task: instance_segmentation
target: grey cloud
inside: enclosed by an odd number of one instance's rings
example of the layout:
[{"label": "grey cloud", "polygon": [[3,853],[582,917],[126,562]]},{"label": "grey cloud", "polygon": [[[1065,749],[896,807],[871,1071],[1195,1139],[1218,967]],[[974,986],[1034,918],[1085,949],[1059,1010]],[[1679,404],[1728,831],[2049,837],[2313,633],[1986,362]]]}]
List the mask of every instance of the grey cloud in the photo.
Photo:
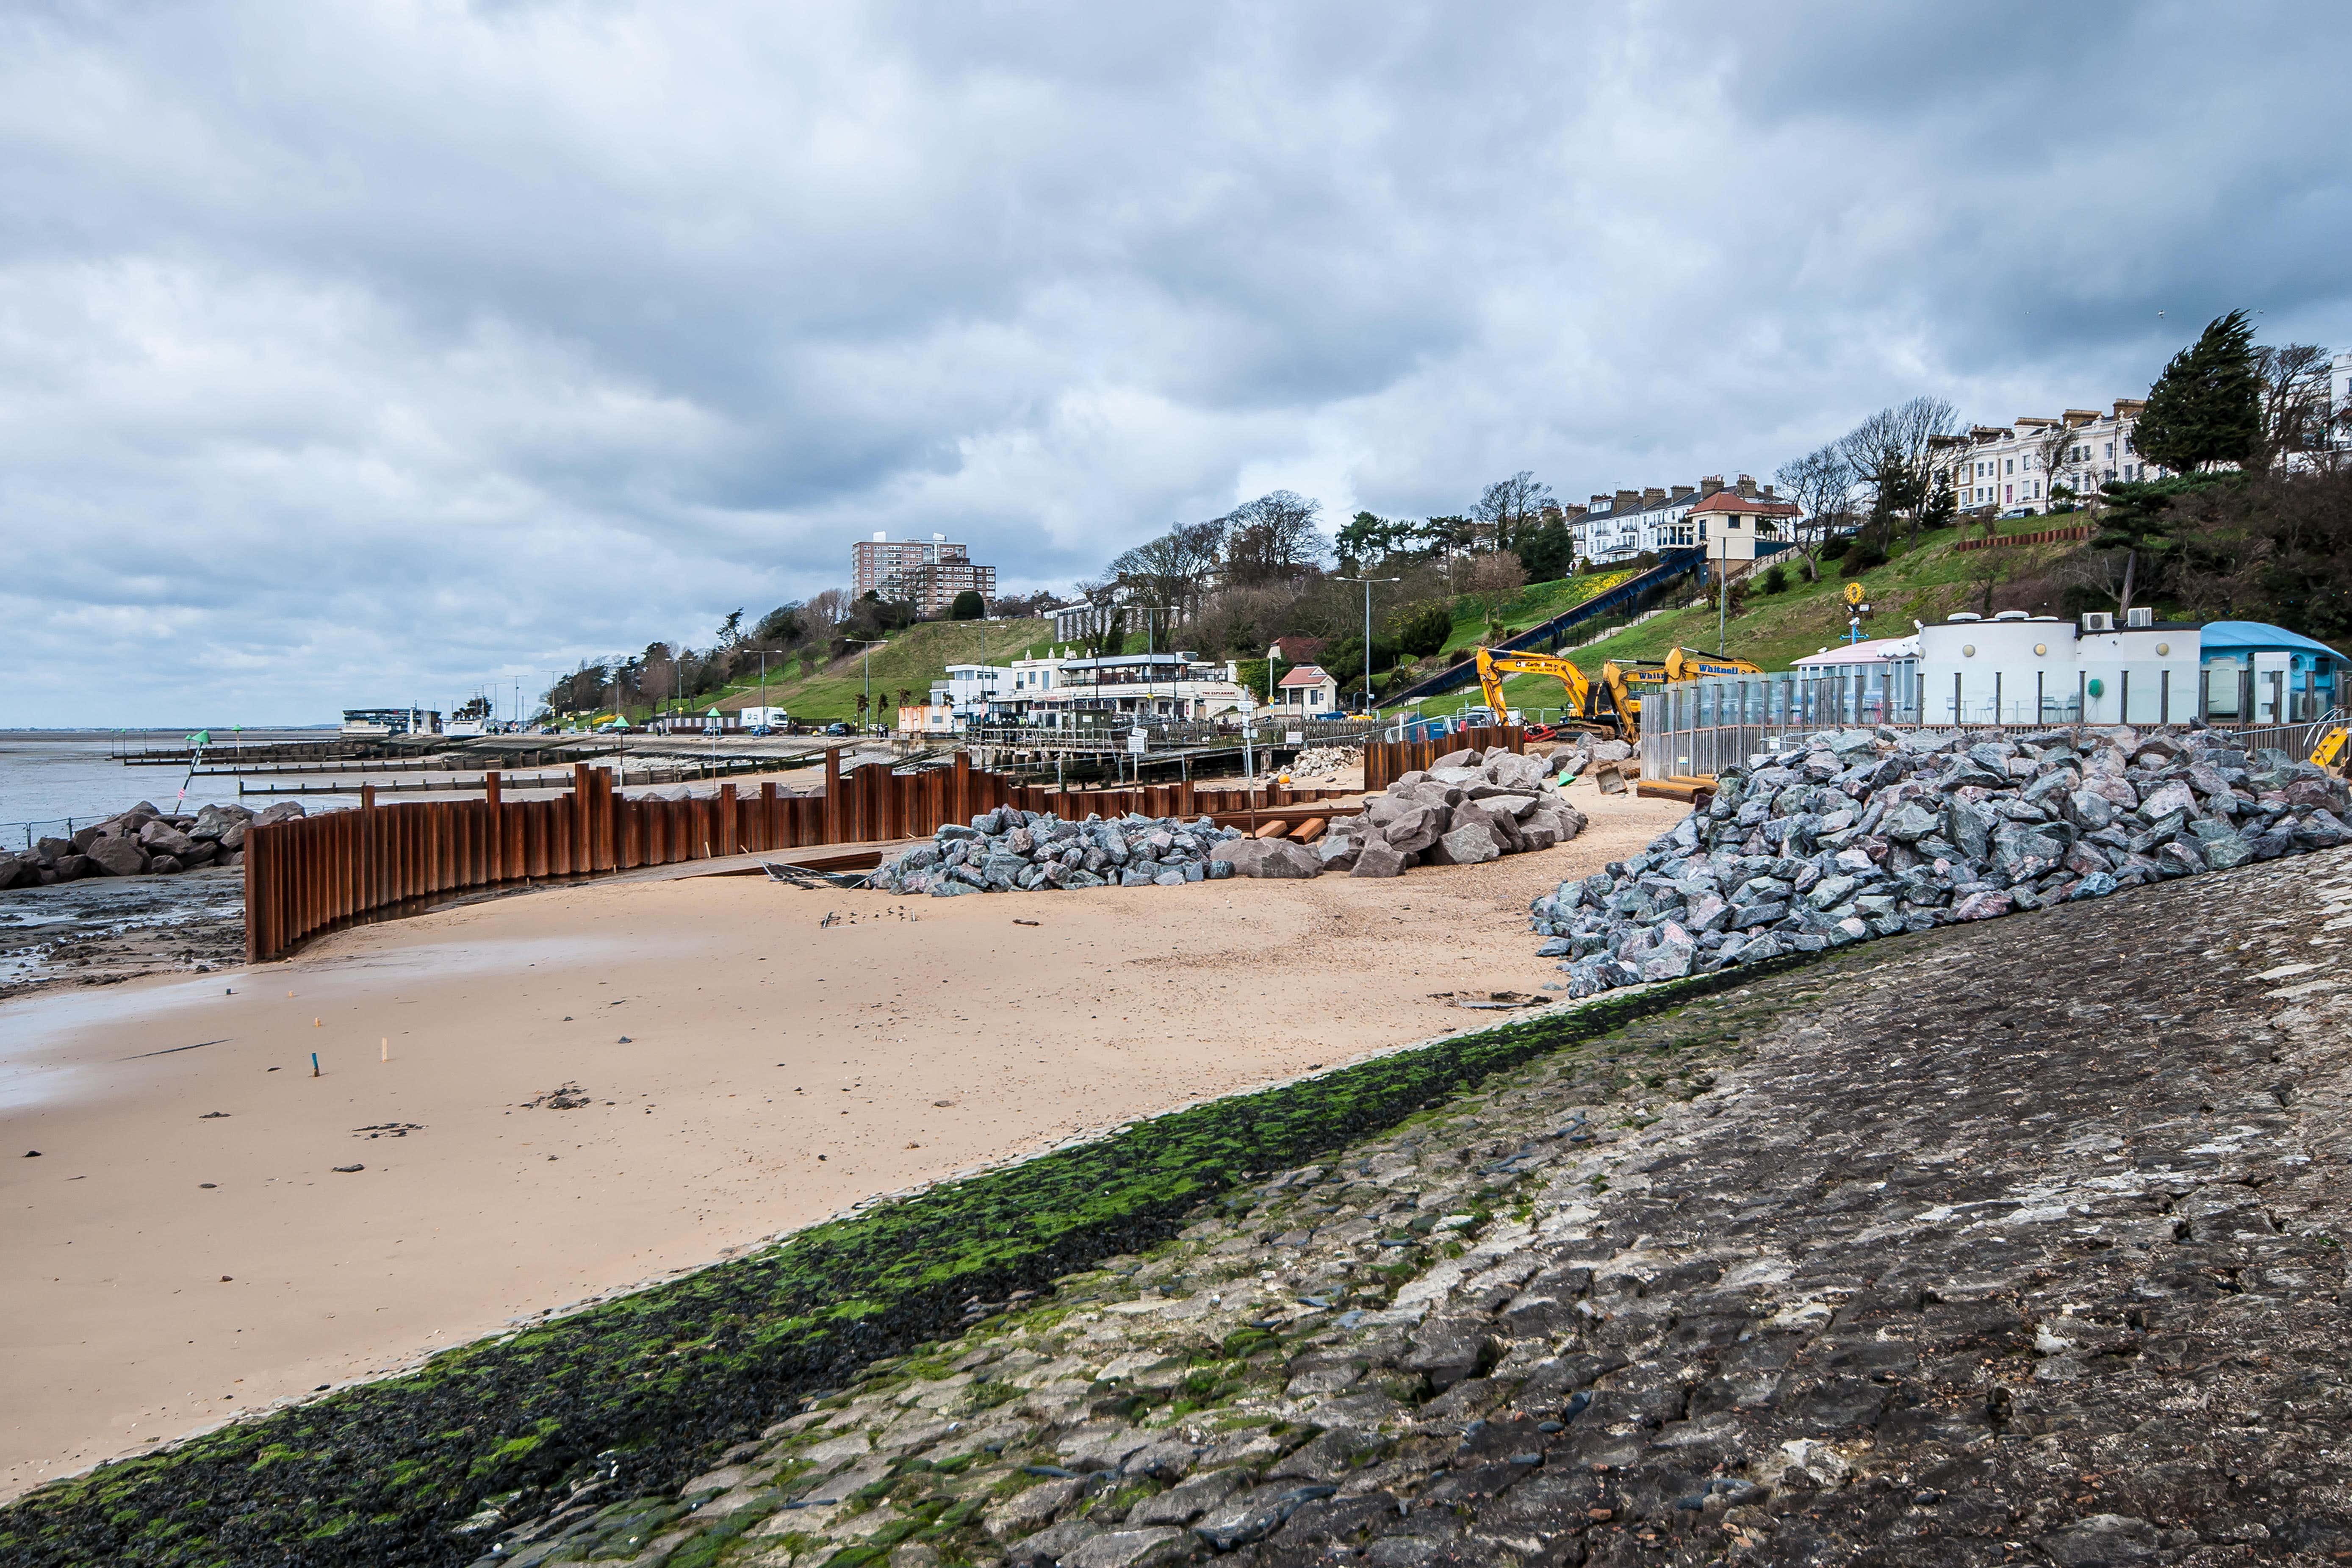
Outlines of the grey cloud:
[{"label": "grey cloud", "polygon": [[1531,467],[1564,495],[1771,465],[1886,400],[1934,389],[1983,418],[2134,393],[2205,316],[2247,302],[2273,334],[2343,341],[2352,197],[2323,110],[2349,27],[2331,7],[1633,5],[1570,12],[1498,6],[1059,8],[478,4],[470,9],[19,6],[0,29],[0,522],[10,651],[53,676],[13,690],[0,721],[323,719],[346,701],[433,697],[709,627],[719,615],[840,582],[850,540],[876,528],[967,537],[1012,585],[1068,581],[1143,535],[1283,483],[1344,512],[1456,510],[1493,476]]}]

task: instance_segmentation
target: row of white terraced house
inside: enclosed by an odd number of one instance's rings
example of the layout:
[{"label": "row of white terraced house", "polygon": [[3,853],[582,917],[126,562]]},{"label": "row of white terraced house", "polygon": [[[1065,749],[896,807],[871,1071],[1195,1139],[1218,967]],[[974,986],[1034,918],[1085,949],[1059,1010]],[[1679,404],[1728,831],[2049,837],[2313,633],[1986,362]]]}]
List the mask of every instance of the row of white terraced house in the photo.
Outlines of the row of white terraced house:
[{"label": "row of white terraced house", "polygon": [[[1990,507],[2004,512],[2046,513],[2053,503],[2053,486],[2064,486],[2076,497],[2090,495],[2109,480],[2142,481],[2163,478],[2170,471],[2146,459],[2137,449],[2134,432],[2146,406],[2145,399],[2118,399],[2105,414],[2094,409],[2068,409],[2059,416],[2022,416],[2008,426],[1975,426],[1963,435],[1930,438],[1931,468],[1949,480],[1963,509]],[[2352,407],[2352,350],[2336,354],[2330,362],[2318,420],[2333,443],[2352,437],[2336,417]],[[2282,461],[2298,467],[2313,460],[2310,453],[2291,453]]]},{"label": "row of white terraced house", "polygon": [[2058,416],[2023,416],[2009,426],[1974,426],[1966,434],[1930,438],[1930,468],[1948,480],[1963,510],[1992,508],[2004,512],[2047,512],[2053,501],[2052,486],[2064,486],[2074,497],[2094,494],[2108,480],[2143,480],[2163,477],[2168,470],[2148,462],[2135,449],[2134,434],[2146,400],[2118,399],[2108,412],[2070,408]]},{"label": "row of white terraced house", "polygon": [[[1759,536],[1769,539],[1795,521],[1801,510],[1779,497],[1772,483],[1760,484],[1744,472],[1727,485],[1720,475],[1705,476],[1696,484],[1592,494],[1588,506],[1562,508],[1579,558],[1603,564],[1625,563],[1644,552],[1655,554],[1676,548],[1706,548],[1714,555],[1711,542],[1717,529],[1737,536],[1744,545]],[[1734,549],[1728,552],[1735,559],[1752,559],[1753,547]]]}]

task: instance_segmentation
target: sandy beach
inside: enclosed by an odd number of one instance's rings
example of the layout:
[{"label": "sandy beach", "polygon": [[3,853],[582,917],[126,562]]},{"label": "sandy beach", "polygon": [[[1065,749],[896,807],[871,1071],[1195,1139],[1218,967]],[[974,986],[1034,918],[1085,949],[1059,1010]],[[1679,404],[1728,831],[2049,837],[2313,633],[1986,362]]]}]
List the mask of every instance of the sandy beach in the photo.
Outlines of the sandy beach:
[{"label": "sandy beach", "polygon": [[910,900],[796,889],[751,877],[581,886],[338,933],[281,964],[32,994],[0,1005],[7,1270],[0,1279],[0,1329],[12,1382],[0,1432],[0,1491],[6,1493],[344,1380],[379,1373],[527,1316],[696,1266],[884,1193],[1042,1148],[1076,1132],[1492,1020],[1431,994],[1537,988],[1559,977],[1526,930],[1530,898],[1643,847],[1687,808],[1575,789],[1594,825],[1570,846],[1473,868],[1419,868],[1400,881],[1219,882],[1169,889]]}]

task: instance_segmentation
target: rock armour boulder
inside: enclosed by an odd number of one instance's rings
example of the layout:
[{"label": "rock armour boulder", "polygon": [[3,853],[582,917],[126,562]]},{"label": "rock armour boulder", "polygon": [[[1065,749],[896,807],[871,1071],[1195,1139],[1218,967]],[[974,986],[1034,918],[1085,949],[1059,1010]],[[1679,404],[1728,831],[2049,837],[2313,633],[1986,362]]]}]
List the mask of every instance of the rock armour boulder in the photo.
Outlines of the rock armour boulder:
[{"label": "rock armour boulder", "polygon": [[1534,900],[1532,922],[1578,994],[1949,923],[1973,921],[2352,840],[2344,783],[2273,749],[2248,752],[2226,731],[2176,727],[2143,734],[2128,729],[2064,729],[1978,743],[1888,729],[1819,732],[1778,753],[1757,754],[1720,775],[1715,800],[1635,856]]},{"label": "rock armour boulder", "polygon": [[1328,865],[1334,855],[1352,855],[1351,875],[1390,877],[1414,864],[1476,864],[1506,855],[1549,848],[1575,837],[1590,822],[1558,795],[1544,761],[1496,749],[1488,752],[1460,751],[1439,757],[1429,770],[1408,772],[1367,803],[1363,815],[1336,823],[1332,837],[1348,844],[1346,850],[1323,849]]},{"label": "rock armour boulder", "polygon": [[[1046,890],[1105,886],[1171,886],[1237,875],[1300,875],[1295,868],[1274,871],[1244,870],[1236,853],[1261,843],[1203,818],[1194,821],[1132,816],[1110,821],[1093,816],[1081,823],[1008,807],[977,815],[968,824],[944,825],[929,843],[916,846],[881,866],[869,885],[892,893],[947,897],[979,891]],[[1304,875],[1319,873],[1320,859],[1301,846],[1284,846],[1314,868]]]},{"label": "rock armour boulder", "polygon": [[106,875],[123,876],[142,874],[148,869],[149,857],[134,838],[116,836],[102,836],[93,839],[85,852],[86,858]]}]

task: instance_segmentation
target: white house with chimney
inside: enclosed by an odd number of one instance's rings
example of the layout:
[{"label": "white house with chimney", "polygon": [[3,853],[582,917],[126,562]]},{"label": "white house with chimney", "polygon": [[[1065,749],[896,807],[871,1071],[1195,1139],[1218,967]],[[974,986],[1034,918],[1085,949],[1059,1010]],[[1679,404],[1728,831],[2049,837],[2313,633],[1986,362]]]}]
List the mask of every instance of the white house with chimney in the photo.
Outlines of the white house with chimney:
[{"label": "white house with chimney", "polygon": [[[2133,437],[2146,400],[2120,398],[2106,412],[2070,408],[2058,416],[2021,416],[2008,426],[1976,425],[1964,434],[1930,439],[1930,470],[1947,478],[1963,511],[1989,508],[2004,514],[2042,513],[2051,510],[2053,485],[2065,485],[2076,498],[2092,495],[2109,480],[2137,481],[2162,478],[2168,471],[2137,453]],[[2045,468],[2042,452],[2046,438],[2063,430],[2064,437],[2054,463]]]},{"label": "white house with chimney", "polygon": [[1740,474],[1728,485],[1721,475],[1705,476],[1696,484],[1591,495],[1588,507],[1569,509],[1578,557],[1601,565],[1621,564],[1643,552],[1661,553],[1670,549],[1703,547],[1706,542],[1706,517],[1700,512],[1705,502],[1720,494],[1776,508],[1770,521],[1776,528],[1797,511],[1776,499],[1773,484],[1759,485],[1750,475]]}]

